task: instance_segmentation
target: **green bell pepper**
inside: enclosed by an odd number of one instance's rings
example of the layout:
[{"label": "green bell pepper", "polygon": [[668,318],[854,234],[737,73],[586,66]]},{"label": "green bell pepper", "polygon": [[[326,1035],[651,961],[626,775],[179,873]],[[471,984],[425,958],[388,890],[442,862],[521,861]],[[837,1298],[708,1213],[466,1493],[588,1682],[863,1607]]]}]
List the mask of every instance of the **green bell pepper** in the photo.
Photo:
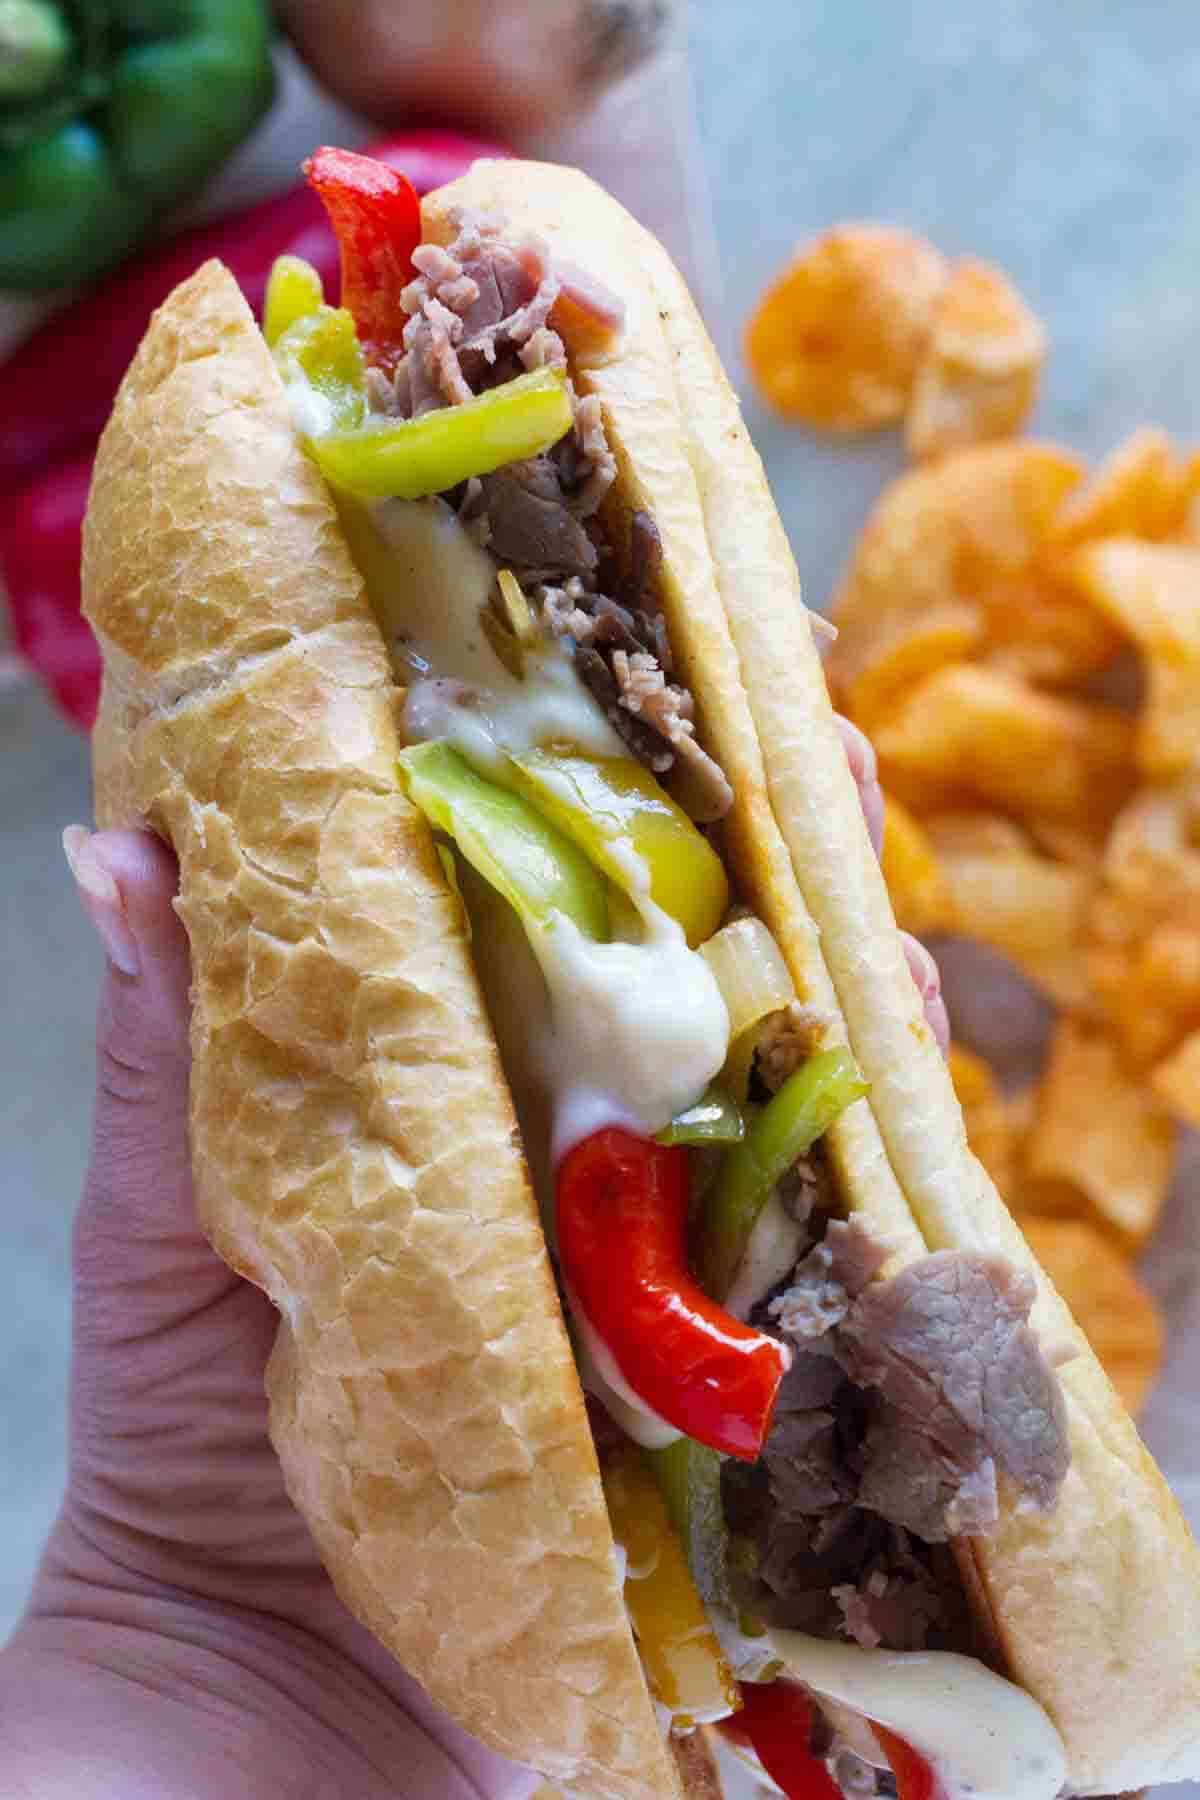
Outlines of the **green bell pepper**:
[{"label": "green bell pepper", "polygon": [[322,281],[319,273],[310,263],[295,255],[285,254],[275,258],[268,280],[263,309],[263,334],[269,346],[274,348],[287,331],[300,320],[318,311],[324,302]]},{"label": "green bell pepper", "polygon": [[695,1104],[675,1116],[665,1128],[657,1134],[657,1141],[663,1145],[718,1146],[740,1142],[745,1137],[746,1127],[742,1112],[733,1100],[717,1085],[713,1083]]},{"label": "green bell pepper", "polygon": [[583,854],[520,796],[485,780],[448,742],[435,741],[415,745],[400,752],[401,776],[412,800],[433,826],[453,839],[463,857],[515,909],[528,933],[551,925],[557,915],[566,915],[586,937],[602,942],[608,938],[608,911],[604,879]]},{"label": "green bell pepper", "polygon": [[573,414],[565,376],[549,366],[523,375],[461,404],[444,407],[407,420],[373,419],[356,429],[333,431],[307,440],[307,448],[332,486],[364,499],[419,499],[444,491],[465,480],[545,451],[571,429]]},{"label": "green bell pepper", "polygon": [[616,885],[634,898],[644,870],[651,900],[683,927],[690,947],[695,948],[717,930],[729,903],[728,881],[719,856],[686,813],[668,796],[652,773],[632,758],[592,758],[579,753],[538,749],[513,759],[515,781],[545,815],[585,851]]},{"label": "green bell pepper", "polygon": [[706,1197],[693,1256],[701,1284],[718,1301],[728,1293],[752,1231],[773,1186],[812,1146],[847,1106],[867,1092],[867,1086],[848,1051],[839,1048],[815,1054],[793,1073],[751,1123],[743,1140],[726,1153],[716,1181]]},{"label": "green bell pepper", "polygon": [[[352,317],[346,309],[318,304],[315,309],[296,317],[274,344],[274,357],[285,384],[300,379],[327,403],[331,427],[350,431],[361,424],[365,413],[365,364]],[[289,297],[293,304],[300,303],[298,291]],[[277,317],[281,296],[277,296]]]},{"label": "green bell pepper", "polygon": [[202,184],[264,112],[273,91],[269,11],[263,0],[0,0],[0,286],[34,290],[87,281],[126,254],[175,203]]}]

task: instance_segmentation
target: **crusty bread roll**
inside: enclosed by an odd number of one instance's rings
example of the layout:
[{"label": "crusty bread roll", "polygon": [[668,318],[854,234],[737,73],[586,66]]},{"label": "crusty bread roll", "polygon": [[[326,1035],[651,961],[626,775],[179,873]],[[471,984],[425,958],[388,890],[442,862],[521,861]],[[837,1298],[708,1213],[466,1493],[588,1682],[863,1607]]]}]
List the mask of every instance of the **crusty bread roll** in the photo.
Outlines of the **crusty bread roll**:
[{"label": "crusty bread roll", "polygon": [[[158,312],[121,391],[97,461],[85,541],[84,602],[105,654],[105,688],[94,748],[100,822],[151,825],[175,846],[194,965],[193,1146],[199,1214],[222,1255],[266,1289],[282,1313],[269,1375],[273,1433],[293,1495],[345,1600],[442,1703],[476,1734],[582,1797],[668,1795],[682,1791],[658,1734],[626,1620],[596,1463],[505,1085],[473,973],[459,903],[446,889],[424,825],[398,789],[394,696],[384,651],[325,489],[295,440],[276,369],[230,276],[208,264]],[[788,546],[734,399],[681,280],[657,242],[581,174],[552,166],[487,162],[425,202],[426,235],[448,241],[457,205],[501,213],[613,287],[628,307],[621,345],[573,358],[576,386],[599,395],[620,475],[607,507],[615,540],[636,506],[653,514],[664,546],[661,599],[680,669],[697,702],[698,733],[736,789],[725,841],[740,886],[783,946],[801,996],[825,1016],[828,1042],[849,1042],[872,1087],[829,1134],[843,1193],[894,1243],[896,1267],[936,1248],[995,1249],[1038,1277],[1034,1323],[1044,1344],[1078,1352],[1062,1372],[1074,1460],[1057,1509],[1048,1518],[1005,1501],[998,1535],[962,1548],[1014,1676],[1044,1704],[1067,1743],[1072,1788],[1093,1795],[1200,1772],[1200,1559],[1175,1504],[1098,1365],[967,1146],[953,1092],[907,968],[836,730]]]}]

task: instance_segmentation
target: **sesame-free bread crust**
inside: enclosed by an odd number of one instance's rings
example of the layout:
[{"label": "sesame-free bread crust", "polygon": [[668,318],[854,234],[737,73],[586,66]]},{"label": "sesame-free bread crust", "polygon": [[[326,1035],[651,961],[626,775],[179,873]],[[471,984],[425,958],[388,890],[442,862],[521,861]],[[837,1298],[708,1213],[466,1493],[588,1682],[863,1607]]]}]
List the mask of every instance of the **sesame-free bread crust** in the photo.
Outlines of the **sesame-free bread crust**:
[{"label": "sesame-free bread crust", "polygon": [[[95,756],[100,821],[149,824],[175,844],[195,968],[193,1143],[199,1214],[223,1255],[266,1287],[284,1316],[271,1369],[272,1428],[290,1485],[345,1600],[465,1725],[581,1796],[672,1794],[680,1790],[657,1736],[622,1607],[595,1461],[496,1052],[472,973],[460,908],[395,780],[394,700],[381,643],[322,485],[294,442],[275,368],[229,278],[210,265],[160,310],[124,385],[99,455],[85,545],[85,600],[106,656]],[[446,241],[459,205],[505,214],[617,288],[629,311],[623,342],[609,355],[579,347],[577,385],[600,395],[619,470],[609,520],[618,539],[633,507],[651,510],[665,544],[660,598],[705,744],[724,766],[739,796],[725,835],[739,885],[777,935],[825,1042],[849,1042],[873,1087],[830,1134],[844,1192],[893,1242],[897,1266],[933,1247],[995,1248],[1038,1276],[1035,1324],[1044,1342],[1079,1352],[1063,1372],[1074,1461],[1058,1510],[1047,1520],[1006,1500],[999,1535],[967,1552],[1013,1673],[1040,1699],[1065,1735],[1075,1791],[1097,1795],[1200,1772],[1200,1560],[1174,1503],[1103,1374],[966,1145],[960,1115],[906,966],[836,731],[788,547],[734,399],[682,282],[657,243],[584,176],[545,164],[486,164],[425,202],[426,231]]]},{"label": "sesame-free bread crust", "polygon": [[1052,1515],[1026,1510],[1007,1492],[997,1534],[956,1546],[972,1565],[966,1591],[989,1607],[983,1635],[998,1638],[1010,1672],[1044,1705],[1065,1738],[1073,1790],[1103,1796],[1200,1774],[1200,1555],[1176,1503],[1105,1374],[968,1145],[947,1068],[924,1018],[839,737],[787,539],[731,389],[685,285],[660,244],[601,190],[572,170],[490,162],[425,201],[427,232],[448,240],[457,206],[497,213],[540,234],[564,257],[614,282],[629,310],[627,336],[616,356],[579,354],[572,364],[581,389],[599,393],[621,474],[615,514],[643,504],[656,519],[665,544],[662,601],[673,646],[696,700],[701,738],[729,773],[738,797],[728,837],[736,878],[781,942],[803,998],[830,1016],[825,1041],[848,1041],[872,1088],[829,1135],[844,1194],[895,1246],[894,1267],[930,1248],[996,1251],[1035,1277],[1038,1295],[1031,1320],[1044,1346],[1075,1352],[1062,1371],[1073,1465]]},{"label": "sesame-free bread crust", "polygon": [[84,601],[105,653],[105,691],[95,739],[96,809],[101,825],[147,823],[175,847],[193,966],[191,1125],[197,1213],[222,1256],[268,1292],[282,1316],[268,1375],[272,1430],[289,1486],[342,1597],[442,1705],[493,1746],[540,1768],[570,1794],[637,1800],[680,1792],[654,1720],[622,1601],[596,1460],[509,1100],[473,972],[460,903],[448,891],[423,822],[397,786],[395,695],[383,647],[324,487],[296,441],[274,363],[231,276],[209,263],[160,309],[124,382],[97,458],[85,538]]}]

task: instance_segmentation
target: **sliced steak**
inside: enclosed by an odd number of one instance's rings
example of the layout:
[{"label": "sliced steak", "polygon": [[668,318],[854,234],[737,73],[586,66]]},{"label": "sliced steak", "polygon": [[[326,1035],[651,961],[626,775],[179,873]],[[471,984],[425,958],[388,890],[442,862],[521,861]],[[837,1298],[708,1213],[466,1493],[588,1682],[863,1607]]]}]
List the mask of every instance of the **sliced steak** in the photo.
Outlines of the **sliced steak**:
[{"label": "sliced steak", "polygon": [[837,1331],[833,1349],[854,1383],[872,1389],[879,1397],[865,1447],[864,1488],[888,1514],[931,1540],[987,1526],[995,1519],[994,1475],[983,1466],[993,1458],[1037,1508],[1052,1508],[1070,1459],[1061,1389],[1026,1322],[1036,1293],[1032,1279],[1000,1258],[946,1250],[931,1255],[862,1295]]}]

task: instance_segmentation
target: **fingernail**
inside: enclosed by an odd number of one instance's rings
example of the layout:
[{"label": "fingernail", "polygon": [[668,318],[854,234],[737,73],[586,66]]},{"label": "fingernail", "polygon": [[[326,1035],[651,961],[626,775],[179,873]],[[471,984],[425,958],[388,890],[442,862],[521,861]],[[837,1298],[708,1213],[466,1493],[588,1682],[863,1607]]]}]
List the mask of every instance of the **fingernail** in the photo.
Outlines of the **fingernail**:
[{"label": "fingernail", "polygon": [[909,960],[913,975],[923,999],[928,1000],[940,993],[940,975],[935,960],[925,946],[916,939],[909,939]]},{"label": "fingernail", "polygon": [[878,782],[878,767],[876,753],[871,740],[855,725],[840,715],[838,722],[847,756],[853,774],[861,786]]},{"label": "fingernail", "polygon": [[92,834],[83,825],[71,825],[64,830],[62,840],[64,853],[78,889],[81,902],[100,938],[109,960],[117,970],[129,977],[137,977],[141,967],[137,944],[126,918],[120,891],[112,875],[95,853]]}]

